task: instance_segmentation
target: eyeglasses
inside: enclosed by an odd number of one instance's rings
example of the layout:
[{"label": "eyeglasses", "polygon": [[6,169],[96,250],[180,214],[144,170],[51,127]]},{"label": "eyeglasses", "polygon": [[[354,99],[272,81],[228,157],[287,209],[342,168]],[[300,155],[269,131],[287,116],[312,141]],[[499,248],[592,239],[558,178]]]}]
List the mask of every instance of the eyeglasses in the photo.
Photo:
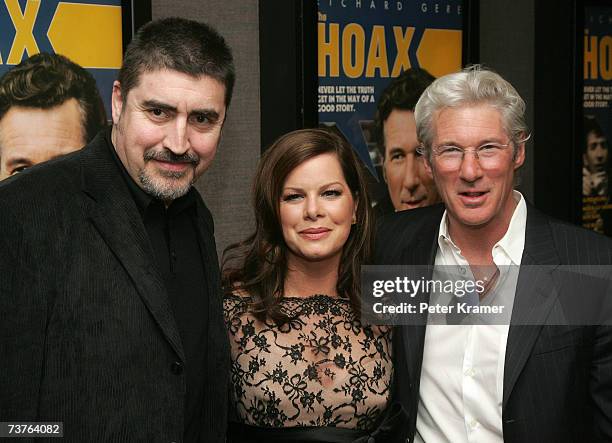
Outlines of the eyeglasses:
[{"label": "eyeglasses", "polygon": [[500,165],[504,158],[504,153],[510,145],[510,143],[505,144],[489,142],[475,148],[462,148],[452,145],[444,145],[432,148],[433,153],[436,158],[439,167],[449,170],[455,170],[460,168],[466,153],[472,152],[482,168],[494,168]]},{"label": "eyeglasses", "polygon": [[[467,152],[472,152],[482,168],[497,168],[503,161],[505,156],[504,153],[510,145],[511,142],[504,144],[493,142],[488,142],[478,147],[471,147],[463,148],[452,145],[444,145],[432,148],[438,167],[449,171],[460,169],[464,157]],[[422,144],[417,148],[417,152],[422,155],[426,155],[427,151]],[[525,138],[518,141],[518,145],[525,142],[531,137],[531,133]]]}]

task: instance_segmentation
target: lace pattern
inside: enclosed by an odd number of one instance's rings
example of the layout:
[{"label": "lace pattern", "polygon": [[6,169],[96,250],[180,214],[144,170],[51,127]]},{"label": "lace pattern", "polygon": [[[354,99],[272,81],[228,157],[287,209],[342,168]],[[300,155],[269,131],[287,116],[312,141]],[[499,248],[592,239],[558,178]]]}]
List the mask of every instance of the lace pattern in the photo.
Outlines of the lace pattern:
[{"label": "lace pattern", "polygon": [[368,431],[373,428],[389,402],[392,373],[391,354],[391,331],[389,327],[363,325],[353,311],[348,300],[324,295],[315,295],[307,298],[287,297],[282,300],[280,309],[292,319],[280,328],[271,321],[260,322],[249,311],[250,298],[231,294],[224,301],[224,312],[231,345],[233,400],[239,419],[247,424],[265,427],[318,426],[336,426]]}]

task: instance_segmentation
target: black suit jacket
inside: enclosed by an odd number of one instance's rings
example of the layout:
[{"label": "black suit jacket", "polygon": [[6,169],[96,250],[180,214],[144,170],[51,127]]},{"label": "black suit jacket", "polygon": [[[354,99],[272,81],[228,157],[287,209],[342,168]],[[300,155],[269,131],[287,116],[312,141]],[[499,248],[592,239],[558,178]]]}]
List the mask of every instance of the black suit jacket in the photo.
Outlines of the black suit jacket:
[{"label": "black suit jacket", "polygon": [[[521,267],[506,349],[502,413],[504,442],[612,442],[612,329],[608,326],[564,326],[546,325],[559,293],[551,290],[546,277],[534,280],[528,273],[528,267]],[[528,204],[525,244],[521,265],[545,265],[548,270],[561,265],[610,265],[612,261],[612,241],[604,237],[548,217]],[[445,206],[441,205],[393,214],[383,219],[378,228],[375,264],[410,264],[433,265],[438,246],[437,233]],[[426,326],[405,326],[396,329],[394,337],[396,380],[396,395],[410,413],[409,432],[412,440],[415,431],[421,369]],[[565,295],[580,297],[579,292]]]},{"label": "black suit jacket", "polygon": [[[143,222],[103,134],[99,134],[88,146],[61,159],[37,166],[0,184],[0,421],[63,421],[65,441],[178,442],[184,438],[185,358],[179,333]],[[208,362],[202,376],[206,378],[202,422],[202,442],[225,441],[229,350],[223,324],[219,273],[211,216],[198,194],[197,212],[201,250],[204,257],[207,286],[200,292],[209,302],[207,350]]]}]

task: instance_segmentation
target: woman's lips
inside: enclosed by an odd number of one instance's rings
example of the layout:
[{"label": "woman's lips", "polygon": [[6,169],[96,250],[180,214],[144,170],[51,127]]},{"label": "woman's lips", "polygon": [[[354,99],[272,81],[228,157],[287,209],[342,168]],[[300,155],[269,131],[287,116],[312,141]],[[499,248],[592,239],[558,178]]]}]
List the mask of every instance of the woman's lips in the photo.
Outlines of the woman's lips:
[{"label": "woman's lips", "polygon": [[327,236],[331,230],[327,228],[309,228],[299,232],[299,234],[307,239],[312,240],[317,240],[323,238]]}]

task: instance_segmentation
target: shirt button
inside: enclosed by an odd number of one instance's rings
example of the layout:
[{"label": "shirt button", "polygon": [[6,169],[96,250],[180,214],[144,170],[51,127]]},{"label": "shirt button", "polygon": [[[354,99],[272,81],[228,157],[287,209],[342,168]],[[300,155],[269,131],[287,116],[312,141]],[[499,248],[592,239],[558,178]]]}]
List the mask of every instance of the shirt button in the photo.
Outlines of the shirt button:
[{"label": "shirt button", "polygon": [[178,362],[174,362],[171,366],[171,370],[175,375],[179,375],[182,374],[183,370],[183,364],[177,361]]},{"label": "shirt button", "polygon": [[466,273],[466,269],[464,267],[460,267],[459,270],[459,272],[463,275],[467,274]]},{"label": "shirt button", "polygon": [[476,372],[473,368],[469,368],[464,371],[464,375],[470,377],[474,377],[476,373]]},{"label": "shirt button", "polygon": [[475,429],[478,425],[478,422],[474,419],[472,419],[469,424],[469,425],[471,429]]}]

